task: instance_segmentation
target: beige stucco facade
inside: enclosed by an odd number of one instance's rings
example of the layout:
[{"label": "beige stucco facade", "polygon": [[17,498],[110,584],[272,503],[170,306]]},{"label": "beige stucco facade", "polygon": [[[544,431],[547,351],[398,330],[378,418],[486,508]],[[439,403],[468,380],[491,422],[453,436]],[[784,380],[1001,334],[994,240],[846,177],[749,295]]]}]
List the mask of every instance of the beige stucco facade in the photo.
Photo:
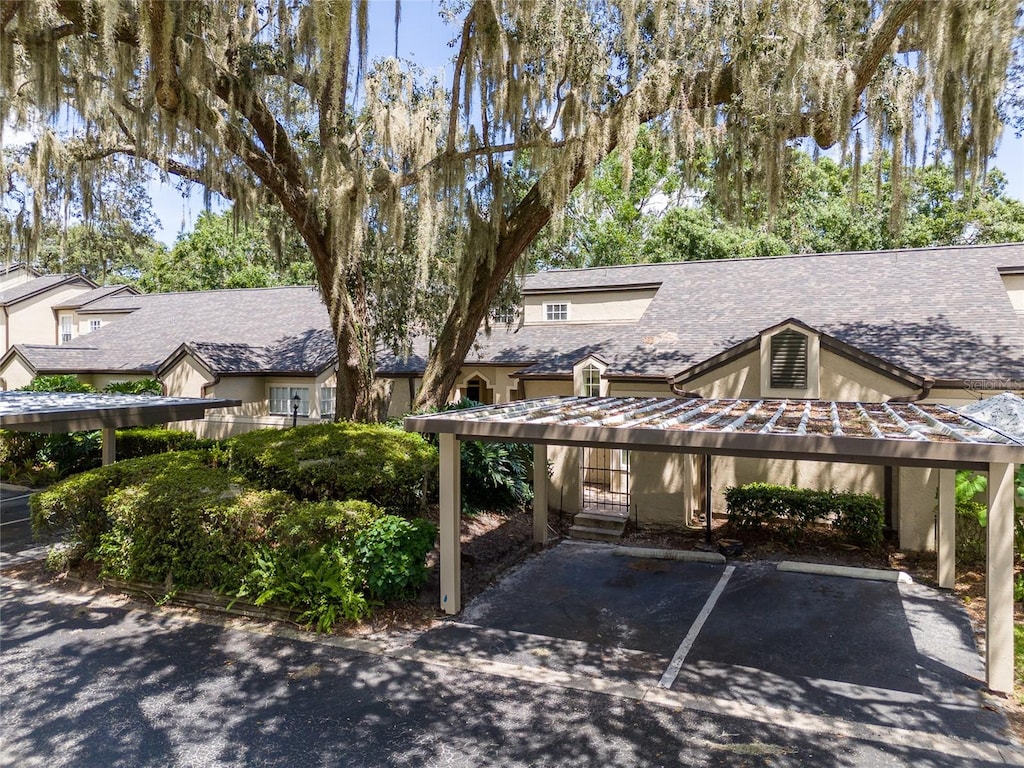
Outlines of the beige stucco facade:
[{"label": "beige stucco facade", "polygon": [[[576,324],[599,323],[603,324],[635,322],[640,319],[657,292],[656,287],[630,290],[567,291],[524,296],[523,315],[523,325],[550,323]],[[550,304],[565,304],[568,317],[564,320],[547,320],[545,307]]]},{"label": "beige stucco facade", "polygon": [[53,289],[0,308],[3,353],[16,344],[42,344],[51,345],[59,342],[58,327],[53,307],[70,300],[84,292],[87,288],[75,285],[57,287]]}]

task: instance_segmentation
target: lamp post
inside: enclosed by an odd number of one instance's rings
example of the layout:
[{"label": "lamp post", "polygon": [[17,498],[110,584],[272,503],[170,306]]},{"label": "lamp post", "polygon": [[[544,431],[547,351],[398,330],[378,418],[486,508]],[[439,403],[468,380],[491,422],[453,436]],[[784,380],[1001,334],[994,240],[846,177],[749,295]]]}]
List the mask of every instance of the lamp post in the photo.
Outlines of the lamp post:
[{"label": "lamp post", "polygon": [[292,408],[293,414],[293,428],[297,427],[297,419],[299,411],[301,400],[300,396],[297,394],[292,397],[293,404]]}]

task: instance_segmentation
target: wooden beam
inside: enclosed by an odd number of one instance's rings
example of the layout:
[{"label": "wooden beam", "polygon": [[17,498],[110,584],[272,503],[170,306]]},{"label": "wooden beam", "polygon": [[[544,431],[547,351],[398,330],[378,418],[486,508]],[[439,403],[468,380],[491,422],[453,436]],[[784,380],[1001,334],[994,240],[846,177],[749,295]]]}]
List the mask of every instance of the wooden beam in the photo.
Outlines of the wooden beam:
[{"label": "wooden beam", "polygon": [[534,482],[533,519],[534,541],[542,546],[547,543],[548,515],[548,499],[547,446],[542,444],[534,444]]},{"label": "wooden beam", "polygon": [[955,585],[955,470],[942,468],[939,472],[938,503],[937,567],[937,579],[939,587],[945,589],[953,589]]},{"label": "wooden beam", "polygon": [[114,428],[110,427],[104,427],[101,431],[101,443],[102,465],[105,466],[112,464],[116,459],[116,432]]},{"label": "wooden beam", "polygon": [[989,690],[1003,694],[1012,694],[1014,677],[1013,532],[1013,464],[993,463],[989,465],[988,479],[989,509],[986,529],[987,561],[986,584],[986,674]]},{"label": "wooden beam", "polygon": [[460,444],[455,434],[439,434],[439,470],[440,474],[439,495],[440,539],[440,609],[452,616],[461,610],[461,553],[460,530],[461,505],[460,466]]}]

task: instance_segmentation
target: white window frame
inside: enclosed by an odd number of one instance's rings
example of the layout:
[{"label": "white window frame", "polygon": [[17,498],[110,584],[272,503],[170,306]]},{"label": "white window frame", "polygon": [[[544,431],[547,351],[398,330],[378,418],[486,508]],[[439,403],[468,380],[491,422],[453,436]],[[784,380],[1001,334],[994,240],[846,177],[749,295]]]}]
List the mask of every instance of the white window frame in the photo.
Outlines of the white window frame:
[{"label": "white window frame", "polygon": [[62,315],[60,318],[60,337],[61,343],[65,343],[71,341],[73,337],[73,328],[72,317],[69,315]]},{"label": "white window frame", "polygon": [[601,394],[601,371],[595,363],[590,362],[583,366],[581,370],[582,382],[582,390],[581,394],[586,397],[599,397]]},{"label": "white window frame", "polygon": [[90,332],[98,330],[102,327],[102,321],[97,319],[91,319],[89,322],[89,328]]},{"label": "white window frame", "polygon": [[321,385],[319,388],[319,410],[321,419],[333,420],[336,412],[336,407],[337,387]]},{"label": "white window frame", "polygon": [[545,302],[543,305],[543,316],[545,322],[566,322],[570,320],[570,302],[566,301],[558,302]]},{"label": "white window frame", "polygon": [[[269,415],[292,416],[293,398],[297,393],[300,398],[298,415],[308,417],[310,412],[310,388],[306,386],[270,385],[268,396]],[[285,410],[280,410],[283,403]]]}]

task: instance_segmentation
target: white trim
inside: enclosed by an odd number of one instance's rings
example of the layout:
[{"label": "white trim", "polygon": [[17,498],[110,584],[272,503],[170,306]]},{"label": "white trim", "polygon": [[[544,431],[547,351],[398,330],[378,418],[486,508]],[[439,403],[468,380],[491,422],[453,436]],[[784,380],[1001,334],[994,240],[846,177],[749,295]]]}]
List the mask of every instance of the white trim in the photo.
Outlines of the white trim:
[{"label": "white trim", "polygon": [[[560,322],[558,323],[570,322],[572,318],[571,303],[568,299],[562,301],[542,302],[542,322]],[[553,318],[549,317],[549,309],[554,307],[564,307],[565,318]]]},{"label": "white trim", "polygon": [[[793,323],[788,323],[773,329],[770,334],[762,333],[760,339],[760,396],[764,398],[797,399],[817,400],[820,396],[820,335],[809,331],[805,328]],[[771,384],[771,340],[779,334],[788,331],[799,333],[807,339],[807,388],[791,389],[773,388]]]}]

